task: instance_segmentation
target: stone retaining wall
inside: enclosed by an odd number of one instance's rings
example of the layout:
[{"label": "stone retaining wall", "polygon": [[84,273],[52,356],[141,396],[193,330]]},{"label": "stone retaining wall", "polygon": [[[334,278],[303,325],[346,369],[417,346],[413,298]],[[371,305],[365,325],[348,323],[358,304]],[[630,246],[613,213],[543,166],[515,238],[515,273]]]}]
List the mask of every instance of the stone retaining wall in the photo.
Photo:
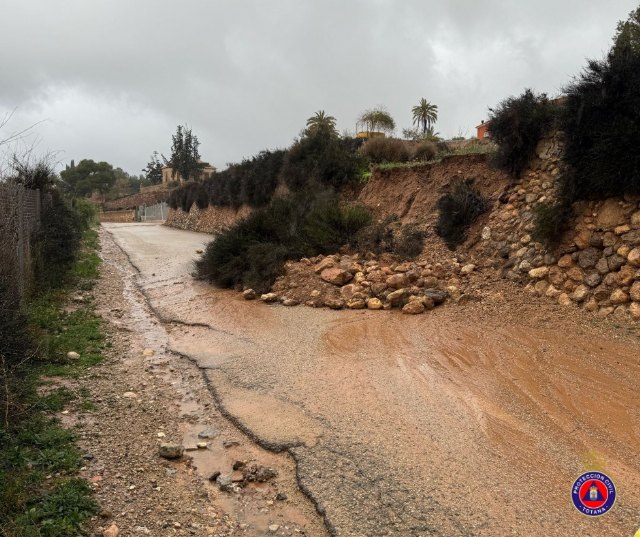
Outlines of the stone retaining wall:
[{"label": "stone retaining wall", "polygon": [[99,213],[99,218],[100,222],[135,222],[135,210],[122,210],[120,211],[105,211]]},{"label": "stone retaining wall", "polygon": [[205,209],[200,209],[194,204],[188,214],[180,209],[176,210],[170,209],[166,222],[166,225],[180,229],[208,233],[217,233],[231,226],[243,218],[250,214],[251,210],[248,206],[242,206],[237,210],[232,208],[224,207],[209,207]]}]

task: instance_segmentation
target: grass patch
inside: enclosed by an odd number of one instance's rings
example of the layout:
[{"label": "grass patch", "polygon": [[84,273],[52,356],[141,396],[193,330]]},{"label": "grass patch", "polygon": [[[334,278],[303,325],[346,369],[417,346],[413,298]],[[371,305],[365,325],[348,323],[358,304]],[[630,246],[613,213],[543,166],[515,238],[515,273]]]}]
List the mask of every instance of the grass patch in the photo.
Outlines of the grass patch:
[{"label": "grass patch", "polygon": [[[98,234],[91,228],[84,235],[82,242],[66,272],[52,285],[41,291],[24,309],[33,351],[12,371],[13,381],[19,383],[20,400],[16,403],[14,419],[0,426],[0,535],[8,537],[57,537],[88,534],[83,524],[98,510],[88,483],[75,477],[82,464],[81,454],[75,443],[75,433],[64,428],[48,414],[61,411],[72,402],[82,398],[78,406],[83,410],[93,410],[93,405],[86,390],[74,391],[64,387],[38,394],[41,375],[76,377],[88,367],[100,363],[104,340],[100,321],[91,302],[81,302],[74,311],[65,310],[70,294],[77,289],[91,288],[98,276],[100,259],[97,254]],[[75,361],[67,358],[68,351],[76,351],[81,357]]]}]

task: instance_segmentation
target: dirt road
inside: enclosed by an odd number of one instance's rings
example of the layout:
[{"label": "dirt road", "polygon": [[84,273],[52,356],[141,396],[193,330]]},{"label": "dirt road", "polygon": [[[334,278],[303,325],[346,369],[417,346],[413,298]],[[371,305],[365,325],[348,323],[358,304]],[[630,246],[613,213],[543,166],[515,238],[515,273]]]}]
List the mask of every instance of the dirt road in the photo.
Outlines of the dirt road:
[{"label": "dirt road", "polygon": [[[631,535],[640,525],[640,398],[637,381],[640,371],[637,334],[574,310],[563,309],[528,296],[505,301],[499,293],[488,303],[444,307],[413,318],[392,312],[316,310],[304,307],[288,308],[244,301],[237,293],[215,289],[190,277],[191,261],[211,237],[155,225],[111,224],[105,226],[138,270],[137,283],[168,332],[168,347],[194,360],[203,371],[220,409],[264,448],[288,451],[297,463],[298,482],[324,515],[329,532],[343,536],[382,536]],[[571,504],[570,490],[573,480],[586,469],[602,469],[615,480],[619,500],[611,512],[595,520],[580,514]]]}]

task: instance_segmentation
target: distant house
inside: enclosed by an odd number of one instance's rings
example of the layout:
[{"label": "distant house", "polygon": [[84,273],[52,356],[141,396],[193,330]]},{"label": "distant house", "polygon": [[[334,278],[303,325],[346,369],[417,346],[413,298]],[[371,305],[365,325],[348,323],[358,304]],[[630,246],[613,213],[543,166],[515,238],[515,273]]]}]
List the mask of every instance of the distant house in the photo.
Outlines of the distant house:
[{"label": "distant house", "polygon": [[[162,167],[162,183],[166,185],[171,182],[177,181],[180,183],[184,183],[185,181],[183,177],[178,173],[173,176],[173,168],[168,164]],[[200,160],[199,163],[201,167],[199,180],[203,180],[209,178],[216,172],[216,168],[212,165],[207,162]]]},{"label": "distant house", "polygon": [[490,124],[490,121],[484,122],[486,121],[482,120],[481,124],[477,126],[476,125],[477,133],[477,138],[478,140],[482,140],[490,138],[490,133],[488,132],[488,128]]}]

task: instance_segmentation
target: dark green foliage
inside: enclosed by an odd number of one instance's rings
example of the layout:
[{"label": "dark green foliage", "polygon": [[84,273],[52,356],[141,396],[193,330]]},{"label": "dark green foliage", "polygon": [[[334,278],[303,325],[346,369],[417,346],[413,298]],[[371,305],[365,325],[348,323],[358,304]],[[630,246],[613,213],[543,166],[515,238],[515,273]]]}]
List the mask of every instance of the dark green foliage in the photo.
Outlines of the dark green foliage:
[{"label": "dark green foliage", "polygon": [[328,186],[338,189],[357,180],[364,165],[364,158],[351,150],[354,144],[349,140],[343,140],[320,131],[317,131],[301,139],[290,148],[285,158],[281,173],[285,183],[292,191],[300,191],[317,185]]},{"label": "dark green foliage", "polygon": [[462,181],[457,181],[451,191],[445,194],[437,202],[438,214],[438,219],[436,227],[436,232],[452,250],[464,242],[467,230],[479,216],[487,210],[487,203],[473,184],[473,180],[469,179]]},{"label": "dark green foliage", "polygon": [[174,179],[179,175],[183,181],[198,180],[201,172],[202,166],[198,149],[200,144],[196,135],[192,135],[192,130],[186,126],[179,125],[176,130],[176,134],[172,136],[172,143],[171,156],[168,163],[172,169]]},{"label": "dark green foliage", "polygon": [[380,254],[384,252],[392,252],[394,248],[394,232],[391,224],[398,218],[390,217],[382,221],[373,223],[363,228],[356,234],[355,241],[355,246],[357,250],[363,254],[370,252],[376,254]]},{"label": "dark green foliage", "polygon": [[565,179],[572,183],[576,199],[591,199],[628,194],[640,194],[640,52],[635,52],[633,48],[621,44],[603,61],[592,60],[580,76],[566,88],[567,98],[563,123],[566,140],[564,159],[569,166],[569,173]]},{"label": "dark green foliage", "polygon": [[78,165],[75,165],[73,160],[60,175],[70,191],[77,196],[89,196],[95,191],[102,193],[108,192],[114,184],[116,180],[116,175],[112,165],[105,162],[95,162],[90,159],[82,159]]},{"label": "dark green foliage", "polygon": [[393,252],[401,258],[404,259],[411,259],[417,257],[422,251],[424,243],[424,233],[419,229],[413,225],[408,225],[401,228],[394,242]]},{"label": "dark green foliage", "polygon": [[378,255],[384,253],[391,253],[403,259],[411,259],[419,255],[422,251],[424,240],[424,233],[414,225],[401,226],[396,216],[392,216],[380,221],[376,222],[360,229],[355,238],[354,245],[359,252],[364,255],[370,252]]},{"label": "dark green foliage", "polygon": [[274,199],[267,207],[254,211],[249,216],[215,238],[208,246],[202,258],[196,264],[198,276],[222,287],[232,287],[238,285],[250,287],[259,292],[266,292],[282,269],[282,265],[285,260],[328,253],[349,242],[361,227],[369,223],[371,217],[365,209],[357,207],[341,208],[338,199],[331,193],[312,194],[306,191],[287,198]]},{"label": "dark green foliage", "polygon": [[534,223],[535,227],[532,233],[534,240],[552,246],[559,242],[569,220],[572,214],[571,204],[564,202],[558,202],[555,204],[541,203],[534,207]]},{"label": "dark green foliage", "polygon": [[373,163],[378,163],[407,162],[412,158],[413,153],[409,144],[403,140],[392,138],[377,137],[369,140],[361,147],[360,151],[364,155]]},{"label": "dark green foliage", "polygon": [[29,189],[38,189],[42,191],[54,183],[55,177],[53,166],[48,158],[43,158],[33,163],[29,158],[23,158],[14,154],[11,161],[12,174],[9,178],[10,181],[20,184]]},{"label": "dark green foliage", "polygon": [[68,269],[73,261],[82,235],[82,228],[86,214],[81,217],[73,209],[68,201],[62,196],[58,190],[54,189],[49,192],[49,203],[44,203],[41,224],[36,236],[37,264],[36,271],[39,275],[38,282],[42,288],[58,285],[63,275]]},{"label": "dark green foliage", "polygon": [[145,177],[149,184],[158,184],[162,183],[162,171],[163,165],[161,161],[159,160],[157,151],[154,151],[151,156],[150,160],[147,165],[143,170]]},{"label": "dark green foliage", "polygon": [[533,155],[539,141],[553,126],[556,115],[556,107],[550,102],[545,94],[535,95],[532,90],[528,89],[518,97],[511,97],[503,101],[494,109],[490,109],[489,133],[498,147],[495,159],[497,165],[515,177],[519,177]]}]

